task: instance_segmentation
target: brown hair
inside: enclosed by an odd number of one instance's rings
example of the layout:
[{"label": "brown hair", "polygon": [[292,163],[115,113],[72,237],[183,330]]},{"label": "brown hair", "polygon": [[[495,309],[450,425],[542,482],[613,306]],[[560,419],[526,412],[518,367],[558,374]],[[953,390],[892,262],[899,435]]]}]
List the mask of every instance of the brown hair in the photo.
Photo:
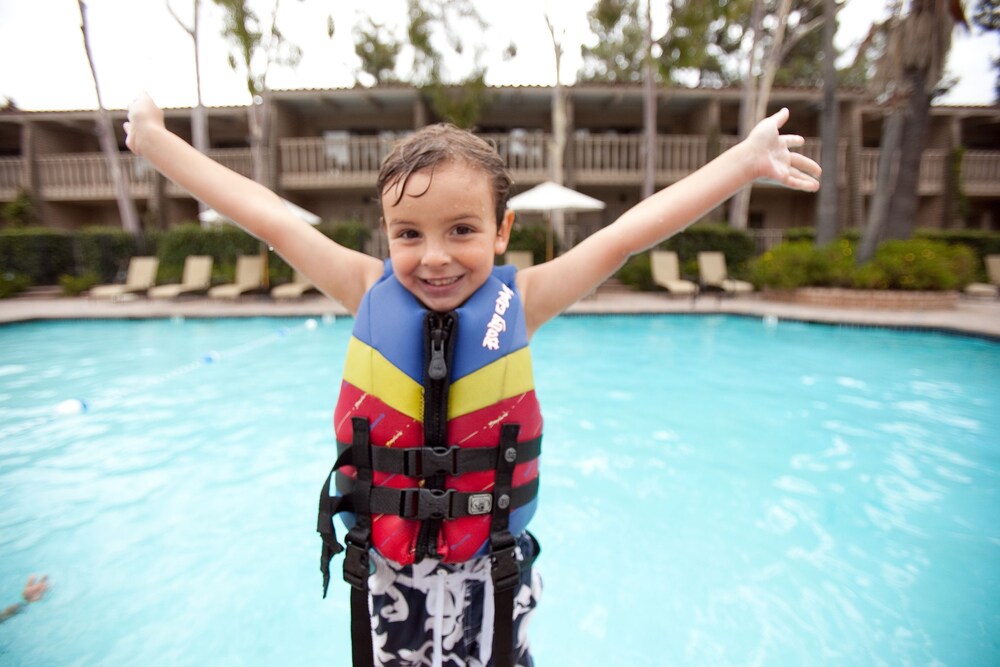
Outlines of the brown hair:
[{"label": "brown hair", "polygon": [[388,187],[401,185],[398,201],[402,198],[402,193],[410,176],[414,173],[449,162],[460,162],[482,170],[491,182],[496,210],[496,221],[498,226],[502,222],[513,181],[495,146],[472,133],[448,123],[442,123],[424,127],[398,143],[383,161],[377,181],[379,200]]}]

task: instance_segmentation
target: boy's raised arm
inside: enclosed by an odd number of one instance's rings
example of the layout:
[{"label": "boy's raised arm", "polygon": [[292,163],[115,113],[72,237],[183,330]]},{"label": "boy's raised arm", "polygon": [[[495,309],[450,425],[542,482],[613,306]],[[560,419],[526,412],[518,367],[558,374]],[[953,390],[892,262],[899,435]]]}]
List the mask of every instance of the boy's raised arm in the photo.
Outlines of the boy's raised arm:
[{"label": "boy's raised arm", "polygon": [[615,272],[632,255],[650,248],[696,221],[745,186],[758,179],[765,179],[792,188],[815,192],[819,186],[820,168],[814,161],[788,148],[803,145],[804,138],[794,135],[781,135],[779,131],[790,115],[786,108],[756,125],[745,140],[683,179],[645,199],[627,211],[613,223],[593,234],[569,251],[549,262],[531,267],[518,273],[518,286],[523,296],[530,333],[594,289]]},{"label": "boy's raised arm", "polygon": [[364,293],[381,275],[382,263],[377,259],[337,244],[294,215],[274,192],[212,160],[166,129],[162,112],[144,92],[131,103],[126,124],[126,143],[130,150],[148,160],[162,173],[194,196],[267,243],[325,293],[338,300],[354,314]]}]

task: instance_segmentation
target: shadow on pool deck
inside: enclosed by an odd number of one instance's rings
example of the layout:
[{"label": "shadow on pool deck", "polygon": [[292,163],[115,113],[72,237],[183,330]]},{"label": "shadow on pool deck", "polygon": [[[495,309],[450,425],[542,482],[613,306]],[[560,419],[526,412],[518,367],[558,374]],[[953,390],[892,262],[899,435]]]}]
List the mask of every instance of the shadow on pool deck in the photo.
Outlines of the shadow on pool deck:
[{"label": "shadow on pool deck", "polygon": [[[657,313],[732,314],[836,324],[939,330],[978,335],[1000,340],[1000,300],[959,299],[954,308],[938,310],[889,310],[812,306],[768,300],[759,295],[732,297],[701,296],[696,299],[670,297],[665,293],[645,293],[602,289],[572,306],[567,314],[618,314]],[[340,303],[320,295],[286,301],[275,301],[266,296],[248,296],[233,302],[196,298],[163,301],[141,298],[119,302],[86,298],[52,298],[20,297],[0,301],[0,323],[35,320],[112,318],[131,319],[183,317],[293,317],[348,316],[348,312]]]}]

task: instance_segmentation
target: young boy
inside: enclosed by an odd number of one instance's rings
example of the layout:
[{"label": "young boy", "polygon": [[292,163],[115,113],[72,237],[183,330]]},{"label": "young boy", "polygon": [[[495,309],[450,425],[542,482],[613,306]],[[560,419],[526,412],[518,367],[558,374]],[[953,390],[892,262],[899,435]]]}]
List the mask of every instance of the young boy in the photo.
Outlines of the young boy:
[{"label": "young boy", "polygon": [[561,256],[520,271],[493,264],[506,250],[515,215],[505,207],[512,182],[498,153],[472,134],[443,124],[424,128],[399,144],[385,160],[377,184],[390,258],[385,262],[340,246],[293,216],[274,193],[210,160],[165,129],[162,113],[146,94],[133,101],[125,127],[128,147],[182,187],[268,244],[325,293],[341,302],[357,318],[334,419],[340,457],[321,494],[319,530],[324,540],[324,591],[330,557],[343,549],[334,538],[332,516],[341,511],[349,528],[343,576],[352,586],[352,639],[355,665],[531,665],[525,628],[541,588],[531,565],[539,547],[525,529],[536,506],[542,417],[533,390],[527,343],[536,330],[613,274],[631,255],[648,249],[687,226],[757,178],[794,188],[815,192],[820,171],[817,163],[788,149],[803,144],[802,137],[778,134],[790,114],[784,109],[757,125],[745,140],[684,179],[650,197]]}]

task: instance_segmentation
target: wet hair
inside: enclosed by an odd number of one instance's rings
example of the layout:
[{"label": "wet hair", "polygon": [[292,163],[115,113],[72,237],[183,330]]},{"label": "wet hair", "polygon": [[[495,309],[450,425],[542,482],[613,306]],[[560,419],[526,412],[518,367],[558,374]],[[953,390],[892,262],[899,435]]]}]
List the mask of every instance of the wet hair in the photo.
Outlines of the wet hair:
[{"label": "wet hair", "polygon": [[412,174],[447,163],[461,163],[481,170],[489,179],[496,209],[496,220],[498,228],[503,219],[513,181],[495,146],[472,133],[448,123],[442,123],[424,127],[396,144],[382,164],[376,185],[380,202],[385,189],[399,185],[399,194],[395,203],[401,200],[408,180]]}]

